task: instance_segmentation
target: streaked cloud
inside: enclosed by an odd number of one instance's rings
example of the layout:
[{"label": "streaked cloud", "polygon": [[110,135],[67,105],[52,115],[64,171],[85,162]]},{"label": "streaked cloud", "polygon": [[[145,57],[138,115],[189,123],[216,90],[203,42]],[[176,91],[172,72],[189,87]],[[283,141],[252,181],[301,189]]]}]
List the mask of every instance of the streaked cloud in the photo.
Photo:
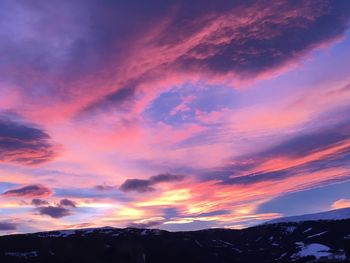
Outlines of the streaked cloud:
[{"label": "streaked cloud", "polygon": [[155,190],[154,186],[160,183],[170,183],[182,181],[185,177],[184,175],[164,174],[157,174],[159,175],[152,176],[148,179],[147,180],[139,179],[127,179],[120,187],[121,190],[126,192],[133,191],[142,192],[150,192]]},{"label": "streaked cloud", "polygon": [[15,230],[17,229],[17,224],[9,222],[0,222],[0,231],[4,231]]},{"label": "streaked cloud", "polygon": [[239,157],[232,161],[232,164],[219,168],[208,175],[211,178],[215,178],[223,181],[223,183],[232,184],[252,184],[267,181],[284,180],[289,177],[296,176],[323,170],[329,168],[343,166],[348,162],[350,149],[349,125],[348,122],[341,122],[333,126],[320,128],[316,131],[311,132],[304,134],[299,134],[272,147],[256,154]]},{"label": "streaked cloud", "polygon": [[165,219],[162,217],[155,217],[153,218],[145,219],[133,222],[130,225],[129,223],[129,227],[138,228],[153,228],[157,227],[163,223]]},{"label": "streaked cloud", "polygon": [[34,199],[32,199],[31,204],[35,206],[41,206],[50,204],[48,202],[48,201],[36,198]]},{"label": "streaked cloud", "polygon": [[40,184],[35,184],[37,185],[29,185],[13,189],[9,190],[6,191],[2,193],[2,196],[9,197],[46,197],[51,195],[52,193],[51,189],[50,189],[47,187]]},{"label": "streaked cloud", "polygon": [[0,162],[19,163],[25,165],[35,165],[48,162],[54,159],[57,154],[57,149],[51,140],[50,136],[44,131],[38,128],[31,127],[5,118],[0,118]]}]

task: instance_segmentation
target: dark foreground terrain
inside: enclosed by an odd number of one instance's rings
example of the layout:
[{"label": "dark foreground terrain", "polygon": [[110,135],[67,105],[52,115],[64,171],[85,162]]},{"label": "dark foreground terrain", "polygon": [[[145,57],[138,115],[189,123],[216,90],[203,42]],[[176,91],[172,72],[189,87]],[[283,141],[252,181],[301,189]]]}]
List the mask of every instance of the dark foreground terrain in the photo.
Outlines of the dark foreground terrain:
[{"label": "dark foreground terrain", "polygon": [[64,231],[57,231],[29,234],[5,236],[0,237],[0,263],[17,262],[29,262],[52,263],[58,262],[71,263],[101,263],[105,262],[124,263],[139,263],[143,262],[158,263],[204,263],[237,262],[253,263],[276,262],[347,262],[347,256],[350,251],[350,225],[350,220],[334,220],[332,221],[309,221],[298,223],[284,223],[264,225],[240,230],[214,229],[190,232],[168,232],[159,230],[135,229],[131,228],[123,229],[107,228]]}]

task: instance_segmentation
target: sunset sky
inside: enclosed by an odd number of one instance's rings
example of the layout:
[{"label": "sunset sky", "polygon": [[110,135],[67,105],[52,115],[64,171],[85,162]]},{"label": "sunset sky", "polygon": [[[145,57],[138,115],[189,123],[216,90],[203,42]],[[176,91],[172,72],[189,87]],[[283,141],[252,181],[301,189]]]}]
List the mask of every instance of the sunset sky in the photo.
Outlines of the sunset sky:
[{"label": "sunset sky", "polygon": [[215,227],[240,228],[258,224],[277,217],[317,212],[350,206],[350,0],[280,0],[276,1],[258,0],[151,0],[73,0],[0,0],[0,234],[92,227],[149,227],[170,230],[192,230]]}]

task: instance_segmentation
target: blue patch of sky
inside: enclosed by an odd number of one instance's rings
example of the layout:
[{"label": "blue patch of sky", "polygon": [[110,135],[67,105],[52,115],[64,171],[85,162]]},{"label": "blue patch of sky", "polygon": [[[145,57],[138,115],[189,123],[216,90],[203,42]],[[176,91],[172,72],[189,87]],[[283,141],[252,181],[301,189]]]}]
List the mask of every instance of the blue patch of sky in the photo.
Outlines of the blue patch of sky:
[{"label": "blue patch of sky", "polygon": [[344,39],[331,45],[330,47],[326,48],[317,49],[308,56],[308,58],[297,62],[300,64],[281,74],[276,74],[276,76],[272,78],[268,78],[255,82],[249,83],[243,91],[241,99],[245,101],[250,101],[250,103],[259,103],[259,101],[272,101],[272,102],[285,96],[287,92],[294,92],[303,91],[306,89],[318,89],[327,83],[333,84],[334,81],[338,81],[342,79],[348,79],[348,70],[350,55],[350,51],[349,47],[350,41],[350,30],[344,35]]},{"label": "blue patch of sky", "polygon": [[19,207],[2,207],[0,210],[0,216],[4,216],[8,217],[9,216],[13,216],[18,217],[18,216],[20,213],[33,212],[33,207],[21,206]]},{"label": "blue patch of sky", "polygon": [[4,182],[0,182],[0,194],[8,190],[19,186],[19,184]]},{"label": "blue patch of sky", "polygon": [[[144,115],[152,120],[156,122],[161,121],[170,125],[175,126],[187,123],[194,123],[196,116],[196,110],[209,113],[210,112],[219,110],[223,108],[235,108],[237,100],[237,90],[228,87],[217,85],[207,86],[201,83],[197,84],[186,84],[179,87],[175,87],[169,91],[163,93],[156,99],[152,103],[149,108],[145,110]],[[170,114],[176,107],[182,103],[182,99],[189,96],[195,96],[187,105],[189,109],[182,112],[180,111],[175,114]]]},{"label": "blue patch of sky", "polygon": [[335,184],[317,188],[288,194],[277,197],[263,204],[257,209],[257,213],[280,213],[286,216],[300,215],[309,213],[313,213],[330,210],[332,204],[336,201],[340,199],[350,199],[350,180],[345,182]]}]

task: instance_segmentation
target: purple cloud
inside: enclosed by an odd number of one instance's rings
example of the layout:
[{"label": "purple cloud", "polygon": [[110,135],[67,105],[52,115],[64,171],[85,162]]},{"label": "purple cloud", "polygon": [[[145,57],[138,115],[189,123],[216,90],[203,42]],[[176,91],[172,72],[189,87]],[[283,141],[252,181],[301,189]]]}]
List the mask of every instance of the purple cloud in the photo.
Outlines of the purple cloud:
[{"label": "purple cloud", "polygon": [[9,222],[0,222],[0,231],[4,231],[15,230],[17,229],[17,224]]},{"label": "purple cloud", "polygon": [[161,217],[156,217],[154,218],[146,219],[135,222],[132,223],[128,225],[128,227],[135,228],[150,228],[158,226],[164,223],[165,219]]},{"label": "purple cloud", "polygon": [[71,207],[75,208],[76,206],[75,202],[71,200],[67,199],[64,199],[60,200],[59,204],[61,205],[59,206],[66,207]]},{"label": "purple cloud", "polygon": [[167,174],[160,174],[155,176],[151,176],[148,180],[142,179],[127,179],[120,187],[121,190],[125,192],[134,191],[142,193],[145,192],[150,192],[156,190],[153,186],[159,183],[169,183],[182,181],[185,177],[184,175],[171,174],[165,173]]},{"label": "purple cloud", "polygon": [[6,197],[46,197],[52,194],[52,190],[47,187],[40,184],[35,184],[37,185],[30,185],[5,191],[5,192],[1,194]]},{"label": "purple cloud", "polygon": [[53,144],[49,135],[41,129],[32,127],[6,119],[0,117],[0,162],[12,162],[27,165],[34,165],[44,163],[52,160],[57,155],[55,146]]},{"label": "purple cloud", "polygon": [[39,199],[35,198],[37,199],[32,199],[32,200],[31,204],[35,206],[41,206],[50,204],[45,200]]},{"label": "purple cloud", "polygon": [[56,218],[61,218],[67,216],[69,216],[71,213],[69,209],[63,207],[57,206],[48,206],[46,207],[41,207],[37,208],[39,214],[44,215],[51,216],[49,217]]},{"label": "purple cloud", "polygon": [[97,185],[94,187],[96,190],[103,191],[111,191],[117,189],[115,186],[107,185]]},{"label": "purple cloud", "polygon": [[35,210],[39,212],[39,214],[49,216],[53,218],[60,218],[71,215],[71,212],[69,208],[76,208],[76,206],[75,202],[69,199],[61,199],[58,204],[53,205],[49,205],[49,202],[39,199],[32,199],[32,204],[36,206]]}]

